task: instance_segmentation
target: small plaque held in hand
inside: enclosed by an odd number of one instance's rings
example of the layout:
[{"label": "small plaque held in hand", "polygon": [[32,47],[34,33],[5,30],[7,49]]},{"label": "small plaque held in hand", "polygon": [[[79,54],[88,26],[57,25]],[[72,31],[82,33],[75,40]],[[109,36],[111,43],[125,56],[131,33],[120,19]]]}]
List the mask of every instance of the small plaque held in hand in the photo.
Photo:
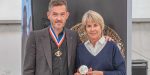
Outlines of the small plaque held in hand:
[{"label": "small plaque held in hand", "polygon": [[85,74],[88,72],[88,67],[85,65],[81,65],[79,69],[80,74],[84,75]]}]

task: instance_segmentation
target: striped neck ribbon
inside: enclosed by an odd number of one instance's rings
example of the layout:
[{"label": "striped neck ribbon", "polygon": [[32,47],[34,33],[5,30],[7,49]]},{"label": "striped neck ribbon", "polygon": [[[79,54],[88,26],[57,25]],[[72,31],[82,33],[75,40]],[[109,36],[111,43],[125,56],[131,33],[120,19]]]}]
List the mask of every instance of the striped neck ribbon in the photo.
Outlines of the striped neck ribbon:
[{"label": "striped neck ribbon", "polygon": [[49,32],[52,38],[56,44],[58,48],[59,49],[65,38],[65,31],[63,29],[63,33],[64,34],[60,35],[60,37],[57,37],[52,27],[51,26],[50,24]]}]

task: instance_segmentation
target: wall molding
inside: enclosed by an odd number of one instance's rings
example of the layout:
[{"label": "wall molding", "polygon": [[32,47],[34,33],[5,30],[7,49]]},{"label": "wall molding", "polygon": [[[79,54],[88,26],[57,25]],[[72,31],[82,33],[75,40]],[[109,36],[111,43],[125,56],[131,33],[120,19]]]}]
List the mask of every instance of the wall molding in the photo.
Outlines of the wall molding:
[{"label": "wall molding", "polygon": [[0,25],[21,25],[21,20],[0,20]]},{"label": "wall molding", "polygon": [[144,23],[150,23],[150,18],[132,18],[132,22],[135,23],[139,23],[137,22]]}]

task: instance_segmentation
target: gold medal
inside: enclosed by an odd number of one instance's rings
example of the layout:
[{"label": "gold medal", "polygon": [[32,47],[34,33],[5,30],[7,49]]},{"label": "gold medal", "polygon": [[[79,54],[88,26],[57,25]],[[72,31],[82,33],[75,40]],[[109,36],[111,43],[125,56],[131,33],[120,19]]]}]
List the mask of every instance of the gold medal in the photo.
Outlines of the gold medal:
[{"label": "gold medal", "polygon": [[61,50],[57,49],[56,50],[55,54],[54,52],[55,56],[60,57],[62,54]]}]

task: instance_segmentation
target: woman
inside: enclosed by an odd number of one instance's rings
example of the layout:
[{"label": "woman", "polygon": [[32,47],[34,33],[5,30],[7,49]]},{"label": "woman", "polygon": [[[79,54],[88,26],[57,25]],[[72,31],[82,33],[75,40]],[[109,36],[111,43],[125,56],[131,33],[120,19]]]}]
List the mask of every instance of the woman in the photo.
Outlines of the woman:
[{"label": "woman", "polygon": [[[77,49],[76,66],[76,67],[78,70],[81,65],[86,65],[89,69],[87,73],[85,74],[90,75],[126,75],[125,62],[117,46],[114,42],[110,41],[106,41],[103,35],[104,25],[104,21],[101,15],[94,11],[90,10],[84,14],[82,19],[82,23],[84,28],[86,32],[88,37],[88,41],[79,45]],[[80,75],[80,72],[76,72],[75,75]]]}]

